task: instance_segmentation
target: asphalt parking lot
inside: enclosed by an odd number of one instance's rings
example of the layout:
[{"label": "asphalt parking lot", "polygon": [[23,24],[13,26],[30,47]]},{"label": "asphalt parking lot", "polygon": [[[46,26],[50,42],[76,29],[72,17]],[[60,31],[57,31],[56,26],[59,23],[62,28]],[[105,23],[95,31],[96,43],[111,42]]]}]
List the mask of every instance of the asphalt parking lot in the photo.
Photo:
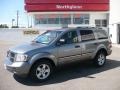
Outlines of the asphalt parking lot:
[{"label": "asphalt parking lot", "polygon": [[69,65],[63,66],[64,67],[58,69],[50,79],[50,80],[47,81],[43,83],[35,83],[28,79],[27,77],[26,79],[18,77],[9,72],[5,70],[3,65],[4,59],[4,58],[6,55],[6,51],[7,51],[9,47],[14,46],[11,44],[3,43],[1,44],[0,42],[0,90],[120,90],[120,48],[116,47],[113,47],[113,54],[108,57],[107,58],[107,62],[105,66],[100,68],[96,68],[94,67],[89,63],[85,62],[77,63],[73,65]]}]

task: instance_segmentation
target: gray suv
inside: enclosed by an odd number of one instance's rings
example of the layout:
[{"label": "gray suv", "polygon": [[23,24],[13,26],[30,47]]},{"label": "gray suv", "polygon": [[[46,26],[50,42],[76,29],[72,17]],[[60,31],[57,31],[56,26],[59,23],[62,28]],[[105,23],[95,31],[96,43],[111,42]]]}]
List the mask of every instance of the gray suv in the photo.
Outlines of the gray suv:
[{"label": "gray suv", "polygon": [[20,45],[16,47],[9,49],[8,53],[7,51],[7,56],[4,63],[5,69],[6,69],[11,72],[20,76],[25,76],[29,75],[30,76],[34,79],[39,81],[43,81],[49,78],[55,67],[65,63],[73,62],[85,60],[89,60],[93,61],[94,65],[100,67],[104,65],[106,61],[106,56],[110,55],[112,51],[111,48],[111,42],[105,30],[100,29],[96,28],[88,27],[79,27],[77,28],[65,28],[57,30],[53,30],[47,31],[39,36],[31,42],[26,44]]}]

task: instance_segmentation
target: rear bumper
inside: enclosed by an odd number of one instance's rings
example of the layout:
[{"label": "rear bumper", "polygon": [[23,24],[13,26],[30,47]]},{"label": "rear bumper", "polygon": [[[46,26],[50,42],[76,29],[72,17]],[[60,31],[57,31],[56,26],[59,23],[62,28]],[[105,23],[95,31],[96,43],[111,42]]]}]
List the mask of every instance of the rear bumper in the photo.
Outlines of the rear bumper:
[{"label": "rear bumper", "polygon": [[30,64],[27,62],[12,62],[7,58],[6,57],[4,64],[4,68],[9,71],[20,76],[23,76],[24,77],[28,75],[30,68]]}]

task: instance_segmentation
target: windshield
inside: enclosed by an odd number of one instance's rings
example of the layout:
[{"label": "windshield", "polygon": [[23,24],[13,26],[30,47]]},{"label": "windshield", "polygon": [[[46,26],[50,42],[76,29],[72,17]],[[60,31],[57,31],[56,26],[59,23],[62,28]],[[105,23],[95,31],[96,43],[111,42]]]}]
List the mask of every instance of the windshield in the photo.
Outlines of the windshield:
[{"label": "windshield", "polygon": [[54,39],[58,37],[61,32],[62,31],[48,31],[44,33],[36,38],[36,39],[33,41],[37,43],[48,44],[54,40]]}]

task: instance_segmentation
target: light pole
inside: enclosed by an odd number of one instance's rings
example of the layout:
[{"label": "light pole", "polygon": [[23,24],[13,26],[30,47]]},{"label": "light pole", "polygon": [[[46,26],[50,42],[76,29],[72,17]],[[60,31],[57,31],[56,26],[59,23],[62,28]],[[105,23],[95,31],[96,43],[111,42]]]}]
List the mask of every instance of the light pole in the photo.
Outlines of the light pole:
[{"label": "light pole", "polygon": [[12,27],[13,27],[15,19],[12,19]]},{"label": "light pole", "polygon": [[17,23],[17,27],[20,27],[18,26],[19,22],[19,11],[17,9],[17,18],[16,16]]},{"label": "light pole", "polygon": [[27,13],[27,17],[28,29],[29,27],[29,17]]}]

